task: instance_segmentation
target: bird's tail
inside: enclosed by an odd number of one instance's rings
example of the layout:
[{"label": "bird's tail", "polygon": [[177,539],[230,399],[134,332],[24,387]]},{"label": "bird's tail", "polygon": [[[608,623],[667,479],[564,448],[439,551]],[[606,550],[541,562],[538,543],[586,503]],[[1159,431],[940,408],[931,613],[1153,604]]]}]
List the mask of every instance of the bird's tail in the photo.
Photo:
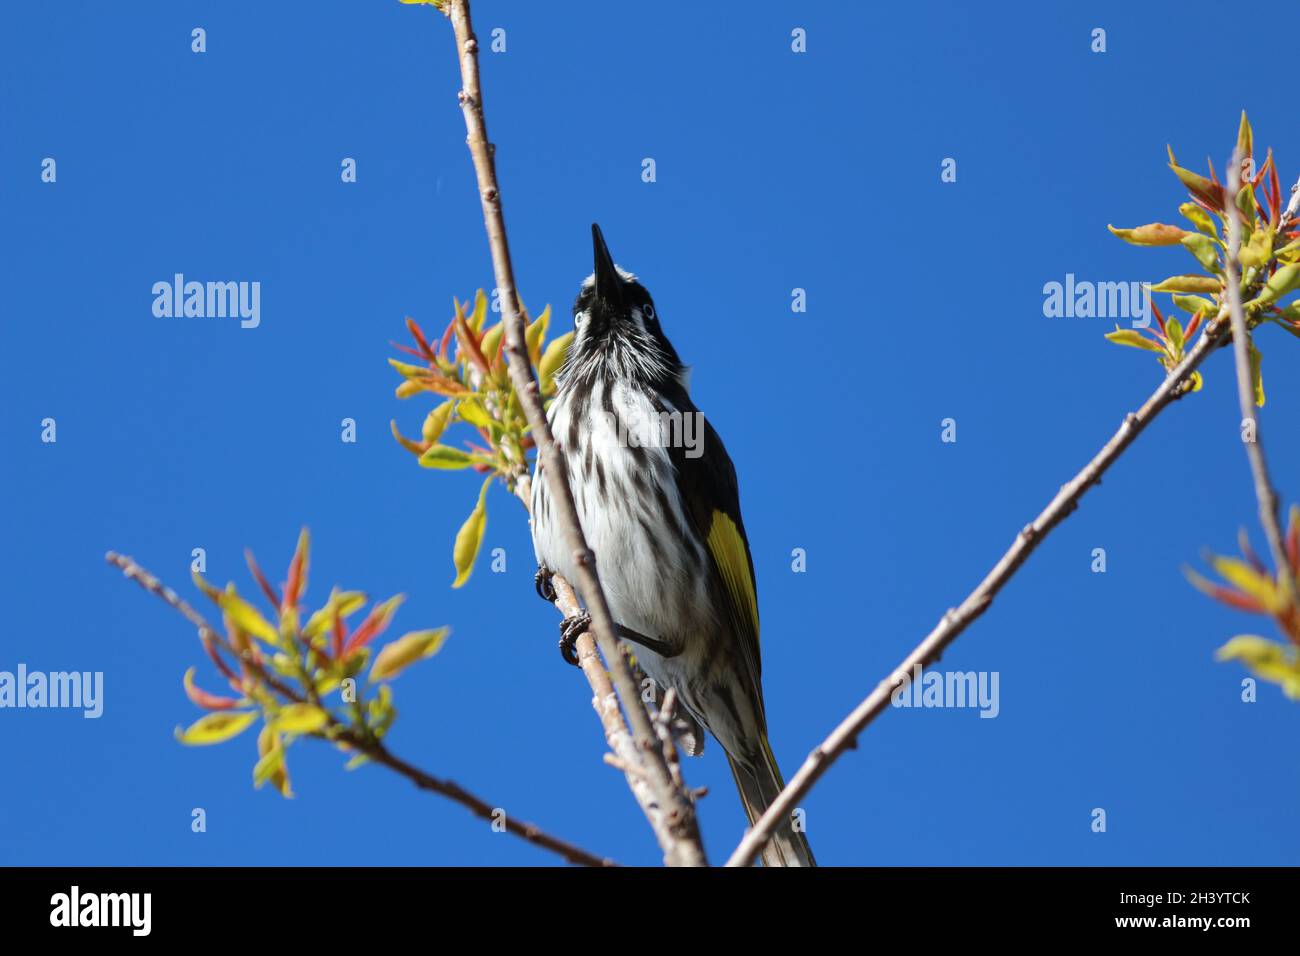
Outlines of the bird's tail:
[{"label": "bird's tail", "polygon": [[[741,763],[728,754],[728,760],[746,813],[752,826],[784,787],[782,776],[765,734],[761,739],[761,756],[756,765],[751,766]],[[790,819],[782,822],[762,851],[763,866],[815,866],[816,862],[805,833],[793,826]]]}]

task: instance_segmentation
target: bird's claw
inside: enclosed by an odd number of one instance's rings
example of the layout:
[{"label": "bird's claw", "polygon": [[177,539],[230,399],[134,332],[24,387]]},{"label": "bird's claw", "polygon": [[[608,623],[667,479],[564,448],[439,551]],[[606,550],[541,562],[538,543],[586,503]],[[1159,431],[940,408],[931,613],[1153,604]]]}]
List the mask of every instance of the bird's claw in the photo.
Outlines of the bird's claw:
[{"label": "bird's claw", "polygon": [[540,598],[549,603],[554,603],[556,596],[552,580],[552,572],[539,562],[534,580],[536,592]]},{"label": "bird's claw", "polygon": [[591,623],[591,616],[585,612],[575,616],[566,618],[560,624],[561,637],[559,643],[559,648],[563,659],[568,663],[574,666],[580,666],[575,647],[577,639],[586,632]]}]

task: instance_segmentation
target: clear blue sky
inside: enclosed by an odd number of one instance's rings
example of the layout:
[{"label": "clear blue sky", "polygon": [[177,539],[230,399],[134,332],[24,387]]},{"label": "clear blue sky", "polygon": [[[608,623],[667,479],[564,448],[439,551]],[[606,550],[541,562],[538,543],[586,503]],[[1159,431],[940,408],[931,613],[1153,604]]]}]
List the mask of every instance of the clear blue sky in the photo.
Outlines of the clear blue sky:
[{"label": "clear blue sky", "polygon": [[[0,863],[550,864],[552,859],[377,767],[344,774],[336,752],[305,742],[291,753],[297,799],[252,790],[253,736],[207,750],[178,746],[171,729],[198,716],[180,686],[191,663],[216,687],[190,628],[102,562],[106,549],[124,550],[198,600],[187,579],[191,548],[206,548],[211,579],[246,584],[245,545],[281,576],[300,524],[316,536],[311,593],[320,600],[332,583],[410,596],[394,627],[453,626],[443,654],[397,679],[394,751],[559,834],[628,863],[657,863],[658,851],[619,774],[600,763],[603,743],[584,682],[556,653],[557,617],[532,594],[532,552],[522,510],[494,490],[485,547],[506,548],[509,569],[452,591],[451,539],[478,491],[474,476],[421,471],[387,434],[390,417],[416,433],[427,404],[396,401],[387,356],[407,314],[430,326],[492,277],[459,112],[451,30],[431,9],[370,2],[30,4],[7,7],[0,33],[0,231],[5,343],[0,352],[0,531],[7,599],[0,668],[103,670],[106,713],[97,721],[66,711],[0,711]],[[1151,357],[1105,343],[1106,320],[1043,317],[1044,282],[1153,280],[1194,266],[1183,250],[1126,247],[1104,228],[1173,218],[1183,195],[1164,165],[1166,141],[1193,167],[1227,157],[1243,106],[1293,182],[1300,169],[1294,102],[1287,85],[1211,68],[1216,3],[902,4],[549,5],[482,1],[475,7],[480,38],[503,26],[508,50],[482,59],[519,285],[531,308],[553,302],[562,320],[590,263],[589,223],[600,221],[618,262],[640,273],[737,466],[758,579],[770,737],[786,772],[973,586],[1021,528],[1157,384]],[[1227,353],[1208,361],[1206,390],[1163,416],[944,658],[943,668],[1000,672],[1001,715],[985,721],[969,710],[887,711],[806,801],[811,838],[824,864],[1287,864],[1300,856],[1300,832],[1284,825],[1300,786],[1300,708],[1264,684],[1254,705],[1239,702],[1240,668],[1211,660],[1226,637],[1270,626],[1209,603],[1180,574],[1206,545],[1226,552],[1255,517]],[[1287,500],[1300,496],[1300,385],[1288,374],[1298,344],[1274,329],[1263,334],[1267,448]],[[262,282],[261,326],[152,316],[151,286],[174,275]],[[744,821],[719,747],[685,769],[712,792],[701,807],[709,851],[721,861]],[[359,182],[340,183],[341,158],[357,159]],[[808,53],[790,52],[791,28],[807,28]],[[791,314],[791,288],[807,288],[808,312]],[[957,444],[939,442],[943,418],[958,420]],[[207,809],[208,833],[190,833],[193,807]],[[57,445],[40,443],[43,418],[57,419]],[[1090,832],[1092,808],[1107,809],[1108,833]],[[1107,53],[1089,52],[1093,27],[1107,29]],[[40,182],[42,158],[57,159],[57,184]],[[357,444],[339,441],[342,418],[357,420]],[[957,183],[939,181],[944,157],[958,160]],[[193,27],[206,28],[208,52],[190,52]],[[1095,547],[1107,549],[1108,573],[1090,573]],[[790,572],[794,547],[807,549],[807,573]],[[641,182],[642,158],[657,160],[657,183]]]}]

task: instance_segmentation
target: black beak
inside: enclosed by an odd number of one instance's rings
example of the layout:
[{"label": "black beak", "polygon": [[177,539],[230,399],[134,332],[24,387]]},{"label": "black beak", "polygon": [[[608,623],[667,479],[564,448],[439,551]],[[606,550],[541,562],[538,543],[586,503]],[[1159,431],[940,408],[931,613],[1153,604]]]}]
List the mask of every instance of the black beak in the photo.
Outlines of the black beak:
[{"label": "black beak", "polygon": [[623,283],[607,247],[602,233],[598,224],[592,223],[595,286],[598,297],[615,308],[622,305],[622,289]]}]

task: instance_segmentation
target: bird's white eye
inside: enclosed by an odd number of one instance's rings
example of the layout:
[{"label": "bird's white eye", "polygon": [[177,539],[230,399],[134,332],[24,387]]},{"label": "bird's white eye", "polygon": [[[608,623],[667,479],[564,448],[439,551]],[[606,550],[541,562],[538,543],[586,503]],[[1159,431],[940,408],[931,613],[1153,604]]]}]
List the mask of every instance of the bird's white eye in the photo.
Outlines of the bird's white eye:
[{"label": "bird's white eye", "polygon": [[655,310],[652,304],[646,304],[642,310],[644,318],[652,320],[655,319]]},{"label": "bird's white eye", "polygon": [[586,316],[584,312],[577,312],[574,317],[574,323],[575,329],[580,328]]}]

